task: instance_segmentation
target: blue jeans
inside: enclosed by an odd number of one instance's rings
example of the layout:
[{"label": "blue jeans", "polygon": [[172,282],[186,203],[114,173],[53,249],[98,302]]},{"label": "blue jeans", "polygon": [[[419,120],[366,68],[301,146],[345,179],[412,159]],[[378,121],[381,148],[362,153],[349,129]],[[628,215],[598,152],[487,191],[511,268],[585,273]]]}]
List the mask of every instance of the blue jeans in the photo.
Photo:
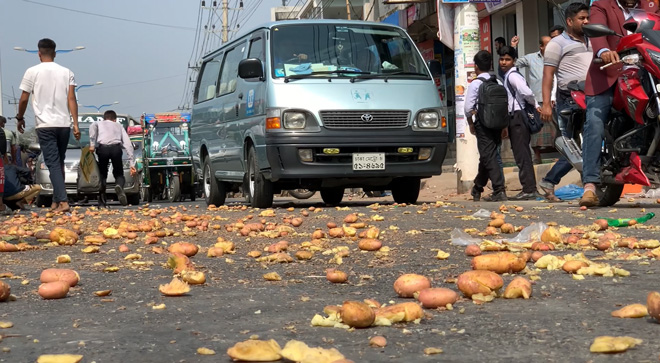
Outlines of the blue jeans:
[{"label": "blue jeans", "polygon": [[68,202],[65,184],[65,177],[64,162],[66,154],[69,137],[71,130],[69,127],[47,127],[36,129],[37,136],[41,149],[45,163],[49,171],[51,182],[53,189],[53,202],[57,203],[62,202]]},{"label": "blue jeans", "polygon": [[[570,94],[562,93],[557,92],[557,96],[556,109],[558,124],[562,136],[569,138],[573,138],[573,125],[568,123],[570,120],[560,114],[561,111],[570,108],[574,103],[571,98]],[[542,180],[553,185],[557,185],[563,177],[574,167],[562,156],[553,166]]]},{"label": "blue jeans", "polygon": [[583,167],[582,180],[584,184],[589,183],[600,184],[600,172],[602,143],[604,138],[604,126],[609,116],[613,101],[614,91],[614,86],[598,95],[586,97],[587,110],[585,123],[583,129],[583,140],[582,145]]}]

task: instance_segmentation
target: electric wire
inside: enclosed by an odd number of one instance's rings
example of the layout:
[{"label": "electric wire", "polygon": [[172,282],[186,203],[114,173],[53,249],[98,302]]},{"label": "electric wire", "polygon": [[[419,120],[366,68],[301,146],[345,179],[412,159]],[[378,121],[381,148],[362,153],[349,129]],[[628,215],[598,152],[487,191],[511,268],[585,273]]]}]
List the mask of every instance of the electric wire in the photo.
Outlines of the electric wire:
[{"label": "electric wire", "polygon": [[84,11],[68,8],[52,5],[30,0],[22,0],[25,2],[52,8],[78,13],[99,17],[116,20],[135,23],[146,25],[162,27],[175,29],[186,30],[196,30],[193,28],[187,27],[155,23],[123,18],[101,14]]}]

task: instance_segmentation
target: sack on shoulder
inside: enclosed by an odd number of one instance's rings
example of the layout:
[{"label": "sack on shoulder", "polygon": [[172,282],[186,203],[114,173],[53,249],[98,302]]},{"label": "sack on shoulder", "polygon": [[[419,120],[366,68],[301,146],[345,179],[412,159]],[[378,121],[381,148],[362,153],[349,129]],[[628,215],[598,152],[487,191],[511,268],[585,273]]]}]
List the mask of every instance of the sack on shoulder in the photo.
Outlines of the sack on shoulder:
[{"label": "sack on shoulder", "polygon": [[500,130],[508,127],[510,119],[508,108],[508,94],[506,88],[502,85],[498,83],[495,75],[491,74],[491,76],[488,80],[484,80],[481,84],[478,91],[477,108],[477,119],[483,126],[489,129]]},{"label": "sack on shoulder", "polygon": [[81,150],[81,156],[78,168],[77,183],[77,190],[81,193],[94,193],[99,192],[101,186],[100,177],[100,169],[92,151],[90,151],[88,145]]}]

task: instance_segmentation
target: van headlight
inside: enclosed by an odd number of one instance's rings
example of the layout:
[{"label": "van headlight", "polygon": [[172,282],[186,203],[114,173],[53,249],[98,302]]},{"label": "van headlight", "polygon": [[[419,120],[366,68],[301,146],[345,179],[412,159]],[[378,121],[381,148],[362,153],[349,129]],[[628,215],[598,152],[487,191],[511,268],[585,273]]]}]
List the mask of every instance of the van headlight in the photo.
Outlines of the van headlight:
[{"label": "van headlight", "polygon": [[285,112],[283,116],[283,124],[285,128],[290,129],[301,129],[305,128],[306,122],[306,117],[305,113],[301,112]]},{"label": "van headlight", "polygon": [[435,111],[426,111],[424,112],[420,112],[417,117],[417,127],[425,129],[433,129],[439,127],[439,114]]}]

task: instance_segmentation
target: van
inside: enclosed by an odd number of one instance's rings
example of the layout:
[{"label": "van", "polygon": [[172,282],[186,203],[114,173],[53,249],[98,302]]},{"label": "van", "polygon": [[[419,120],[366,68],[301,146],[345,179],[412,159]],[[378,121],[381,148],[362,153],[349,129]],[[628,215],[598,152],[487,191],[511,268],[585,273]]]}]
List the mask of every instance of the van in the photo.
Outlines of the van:
[{"label": "van", "polygon": [[440,74],[438,61],[425,63],[419,51],[403,29],[387,24],[356,21],[326,20],[301,20],[270,23],[260,27],[204,56],[194,92],[191,126],[191,150],[196,169],[201,178],[207,204],[223,205],[228,191],[237,191],[240,185],[252,207],[271,207],[274,195],[283,190],[303,188],[320,192],[323,201],[330,206],[340,204],[346,187],[375,191],[390,190],[397,203],[416,203],[419,193],[421,179],[441,174],[448,141],[446,114],[442,108],[434,78]]}]

